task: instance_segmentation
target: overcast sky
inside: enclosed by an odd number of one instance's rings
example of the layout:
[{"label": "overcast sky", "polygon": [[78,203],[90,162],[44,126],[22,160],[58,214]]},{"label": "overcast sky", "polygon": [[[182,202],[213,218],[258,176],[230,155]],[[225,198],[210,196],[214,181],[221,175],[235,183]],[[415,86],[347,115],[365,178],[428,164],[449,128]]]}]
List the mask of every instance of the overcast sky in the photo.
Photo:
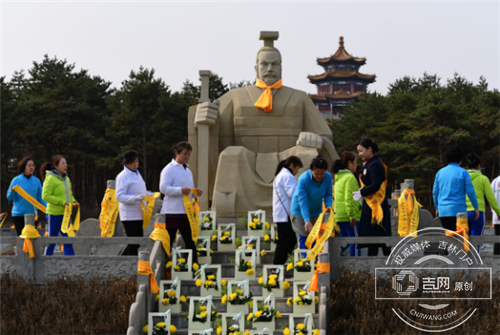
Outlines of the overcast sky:
[{"label": "overcast sky", "polygon": [[41,61],[44,54],[64,59],[109,81],[116,87],[140,66],[151,68],[176,92],[187,78],[198,84],[198,70],[207,69],[221,75],[226,83],[255,79],[254,67],[256,53],[263,43],[258,39],[260,30],[278,30],[281,36],[275,45],[283,55],[283,84],[311,93],[316,93],[316,88],[308,82],[307,75],[323,73],[322,68],[316,64],[316,57],[328,57],[337,50],[339,36],[344,36],[346,50],[354,56],[367,58],[367,63],[359,72],[377,75],[377,82],[368,86],[371,91],[386,93],[388,84],[406,75],[419,77],[425,72],[438,75],[444,82],[456,72],[477,84],[480,75],[486,77],[490,88],[499,88],[499,23],[500,11],[498,1],[482,2],[353,2],[182,2],[100,2],[40,2],[2,1],[1,24],[1,74],[10,79],[14,71],[32,68],[32,61]]}]

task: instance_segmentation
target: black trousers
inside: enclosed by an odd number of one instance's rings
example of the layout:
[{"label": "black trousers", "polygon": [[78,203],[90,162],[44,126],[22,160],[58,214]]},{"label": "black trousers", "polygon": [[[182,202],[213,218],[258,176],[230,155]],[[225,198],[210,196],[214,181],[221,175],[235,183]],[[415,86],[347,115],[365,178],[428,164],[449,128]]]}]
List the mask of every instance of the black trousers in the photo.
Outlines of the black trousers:
[{"label": "black trousers", "polygon": [[452,216],[454,217],[439,217],[440,220],[443,227],[444,228],[448,230],[455,231],[456,231],[456,216]]},{"label": "black trousers", "polygon": [[[124,227],[126,232],[127,236],[132,237],[142,237],[143,235],[143,230],[142,226],[143,224],[143,220],[134,220],[130,221],[122,221]],[[138,255],[138,252],[140,245],[135,244],[133,245],[128,245],[125,250],[124,249],[123,255],[135,256]]]},{"label": "black trousers", "polygon": [[12,218],[14,223],[17,234],[19,237],[22,233],[22,231],[25,225],[23,216],[13,216]]},{"label": "black trousers", "polygon": [[[499,243],[495,243],[494,246],[494,255],[500,255],[500,245]],[[500,235],[500,226],[499,224],[495,224],[494,227],[495,231],[495,235]]]},{"label": "black trousers", "polygon": [[278,232],[278,239],[274,258],[273,263],[277,265],[284,265],[288,259],[288,255],[292,253],[297,243],[297,238],[292,226],[290,218],[289,217],[287,222],[277,222]]},{"label": "black trousers", "polygon": [[379,244],[377,247],[377,244],[373,244],[375,245],[370,245],[368,248],[368,256],[376,256],[378,255],[379,247],[382,248],[383,254],[385,256],[389,256],[391,251],[391,247],[389,247],[384,244]]},{"label": "black trousers", "polygon": [[[196,245],[192,238],[192,235],[190,226],[187,227],[189,228],[167,228],[168,234],[169,232],[171,246],[172,246],[175,240],[177,230],[179,230],[185,244],[185,248],[188,249],[192,250],[193,260],[192,258],[193,264],[196,263],[198,264]],[[199,264],[200,266],[204,264]]]}]

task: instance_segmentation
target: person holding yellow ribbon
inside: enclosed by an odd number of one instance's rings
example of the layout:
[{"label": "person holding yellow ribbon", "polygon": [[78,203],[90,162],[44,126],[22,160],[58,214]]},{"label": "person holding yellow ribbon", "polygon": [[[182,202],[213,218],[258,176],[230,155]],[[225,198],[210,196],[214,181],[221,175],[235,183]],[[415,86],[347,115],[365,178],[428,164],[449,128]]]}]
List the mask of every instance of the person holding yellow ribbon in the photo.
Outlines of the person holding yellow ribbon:
[{"label": "person holding yellow ribbon", "polygon": [[[79,206],[72,193],[72,188],[70,179],[67,173],[67,163],[65,158],[61,155],[55,155],[52,160],[52,164],[47,164],[46,178],[43,185],[42,194],[42,199],[47,202],[47,216],[48,236],[52,237],[56,237],[60,234],[65,237],[69,235],[61,230],[63,222],[66,206]],[[74,255],[72,244],[64,244],[64,255]],[[56,244],[50,244],[45,250],[45,255],[52,255]]]},{"label": "person holding yellow ribbon", "polygon": [[[160,178],[160,192],[165,195],[162,206],[161,213],[166,215],[166,223],[165,225],[170,237],[170,245],[173,246],[175,239],[177,230],[179,230],[187,249],[193,250],[193,263],[197,263],[197,253],[195,241],[193,239],[193,231],[198,227],[199,223],[195,218],[194,210],[192,201],[195,197],[195,192],[200,197],[204,192],[200,189],[195,189],[192,173],[188,166],[188,162],[192,151],[192,147],[187,141],[176,143],[172,148],[175,158],[162,170]],[[188,213],[193,214],[188,216]]]},{"label": "person holding yellow ribbon", "polygon": [[[36,218],[38,214],[37,208],[20,194],[14,190],[15,186],[21,187],[27,194],[44,206],[48,205],[42,198],[42,185],[39,179],[34,176],[35,166],[34,160],[29,157],[23,157],[18,164],[18,171],[19,175],[13,178],[7,193],[7,199],[13,202],[13,207],[11,212],[16,231],[18,236],[21,235],[24,225],[24,215],[29,214],[34,214]],[[35,227],[37,224],[35,221]]]},{"label": "person holding yellow ribbon", "polygon": [[[386,197],[387,177],[387,168],[380,159],[377,153],[379,150],[378,145],[370,139],[361,139],[357,144],[357,149],[360,157],[364,162],[360,178],[360,182],[362,187],[359,191],[353,192],[353,199],[357,201],[364,198],[358,236],[391,236],[391,222],[389,205]],[[368,256],[376,256],[381,246],[384,255],[388,256],[391,249],[384,244],[359,244],[358,248],[368,247]]]},{"label": "person holding yellow ribbon", "polygon": [[[136,237],[143,237],[143,220],[144,212],[142,206],[145,197],[153,195],[153,193],[147,191],[145,182],[142,176],[138,170],[139,166],[139,154],[135,151],[131,150],[126,152],[122,156],[122,160],[124,167],[122,171],[116,176],[116,199],[119,204],[119,215],[125,229],[127,236]],[[134,256],[138,255],[139,245],[128,245],[122,255],[127,255]]]}]

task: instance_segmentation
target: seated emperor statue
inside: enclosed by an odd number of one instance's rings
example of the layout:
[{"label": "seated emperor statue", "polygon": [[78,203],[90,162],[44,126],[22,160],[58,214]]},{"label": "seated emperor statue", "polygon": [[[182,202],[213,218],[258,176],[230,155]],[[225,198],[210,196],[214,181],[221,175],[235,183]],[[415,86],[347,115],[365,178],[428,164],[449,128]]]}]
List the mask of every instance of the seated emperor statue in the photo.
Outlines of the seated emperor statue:
[{"label": "seated emperor statue", "polygon": [[208,180],[208,193],[212,202],[212,210],[217,211],[217,217],[244,215],[250,210],[265,209],[269,215],[272,210],[272,192],[274,175],[278,162],[292,155],[299,156],[305,166],[299,173],[305,172],[313,158],[320,154],[330,163],[339,157],[333,145],[331,131],[309,96],[304,92],[282,85],[282,60],[280,52],[273,45],[273,41],[278,39],[279,32],[261,32],[260,40],[264,40],[264,46],[258,51],[255,68],[257,77],[256,84],[231,90],[214,102],[206,101],[190,108],[188,125],[189,141],[193,146],[195,157],[197,150],[208,150],[205,163],[201,164],[200,160],[192,156],[191,167],[195,180]]}]

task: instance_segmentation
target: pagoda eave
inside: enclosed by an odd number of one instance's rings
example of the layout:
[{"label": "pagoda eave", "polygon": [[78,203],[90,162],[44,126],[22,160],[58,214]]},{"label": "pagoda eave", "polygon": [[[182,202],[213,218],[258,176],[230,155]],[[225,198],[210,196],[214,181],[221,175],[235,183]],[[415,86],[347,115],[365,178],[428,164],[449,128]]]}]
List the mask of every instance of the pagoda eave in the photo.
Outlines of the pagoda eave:
[{"label": "pagoda eave", "polygon": [[328,57],[330,58],[317,58],[317,64],[323,67],[330,65],[341,64],[352,64],[357,66],[361,66],[366,64],[366,59],[364,58],[350,58],[342,59],[334,58]]}]

